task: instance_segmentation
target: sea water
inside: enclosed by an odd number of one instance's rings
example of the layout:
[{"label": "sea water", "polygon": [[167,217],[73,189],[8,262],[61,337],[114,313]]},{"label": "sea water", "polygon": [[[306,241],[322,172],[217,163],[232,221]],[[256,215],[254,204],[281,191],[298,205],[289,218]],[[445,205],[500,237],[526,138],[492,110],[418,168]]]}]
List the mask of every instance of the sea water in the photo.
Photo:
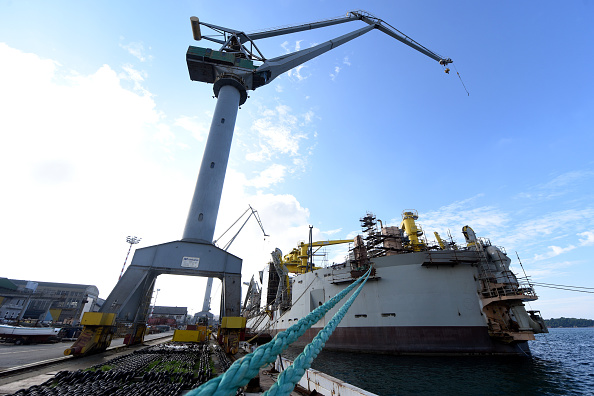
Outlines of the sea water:
[{"label": "sea water", "polygon": [[[455,357],[393,356],[342,352],[322,351],[312,364],[312,368],[379,395],[564,395],[594,395],[594,328],[580,328],[558,329],[554,328],[547,334],[538,334],[535,341],[530,341],[531,356],[477,356]],[[285,355],[293,359],[300,351],[292,347]]]}]

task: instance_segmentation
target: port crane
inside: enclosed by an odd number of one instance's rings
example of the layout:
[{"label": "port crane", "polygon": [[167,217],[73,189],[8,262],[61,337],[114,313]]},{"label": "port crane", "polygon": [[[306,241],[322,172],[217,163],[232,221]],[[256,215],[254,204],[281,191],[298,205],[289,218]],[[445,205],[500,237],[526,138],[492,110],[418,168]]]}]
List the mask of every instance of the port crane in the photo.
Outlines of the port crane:
[{"label": "port crane", "polygon": [[[248,221],[252,216],[255,218],[263,233],[264,237],[270,236],[265,231],[258,212],[248,205],[248,207],[230,227],[222,233],[220,237],[213,241],[214,245],[234,226],[249,212],[250,212],[239,229],[227,243],[223,246],[223,250],[227,251],[236,238],[242,230]],[[210,311],[211,293],[213,281],[213,277],[208,277],[203,303],[202,310],[196,314],[198,318],[198,323],[207,325],[213,320],[213,315]]]},{"label": "port crane", "polygon": [[[231,333],[241,330],[241,274],[242,260],[213,244],[213,237],[238,109],[248,98],[247,92],[268,84],[283,73],[372,30],[377,29],[436,61],[446,69],[453,60],[441,56],[423,46],[382,20],[365,11],[351,11],[343,17],[247,34],[242,31],[199,21],[197,17],[190,18],[194,40],[204,39],[222,45],[218,50],[192,46],[187,49],[186,60],[191,80],[213,84],[213,91],[217,100],[192,200],[181,240],[146,247],[136,250],[131,263],[106,300],[99,313],[85,313],[81,322],[85,326],[81,336],[64,354],[79,356],[103,350],[109,346],[116,322],[128,322],[130,331],[126,344],[141,343],[145,331],[149,304],[157,275],[165,274],[216,277],[223,281],[221,312],[223,327],[228,325],[230,341],[239,339]],[[346,23],[361,20],[366,26],[310,48],[272,58],[266,58],[257,47],[256,40]],[[202,35],[201,26],[214,30],[219,36]],[[236,350],[236,346],[225,346],[230,350]]]}]

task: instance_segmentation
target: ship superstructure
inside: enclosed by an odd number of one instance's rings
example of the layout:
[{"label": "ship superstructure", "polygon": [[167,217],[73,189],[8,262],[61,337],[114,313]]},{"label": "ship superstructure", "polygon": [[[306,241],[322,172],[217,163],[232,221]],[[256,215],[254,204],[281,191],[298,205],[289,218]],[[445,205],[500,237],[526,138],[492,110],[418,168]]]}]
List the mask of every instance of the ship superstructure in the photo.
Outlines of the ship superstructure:
[{"label": "ship superstructure", "polygon": [[[435,232],[437,242],[429,242],[417,222],[418,214],[413,210],[405,210],[401,226],[385,226],[371,212],[361,219],[363,234],[354,238],[346,262],[321,268],[312,265],[312,247],[349,242],[345,240],[302,243],[284,258],[278,248],[273,253],[273,260],[260,275],[262,286],[259,296],[250,295],[246,300],[260,299],[260,312],[246,311],[249,330],[254,333],[268,333],[272,335],[287,328],[342,290],[372,266],[372,272],[368,282],[346,316],[325,345],[327,349],[399,354],[519,354],[528,352],[527,341],[535,339],[534,333],[548,332],[538,311],[526,311],[524,303],[538,299],[532,286],[527,280],[520,281],[509,268],[511,262],[504,249],[493,245],[488,239],[478,238],[469,226],[462,228],[466,244],[462,247],[451,240],[446,242]],[[297,342],[306,345],[336,312],[334,308]]]}]

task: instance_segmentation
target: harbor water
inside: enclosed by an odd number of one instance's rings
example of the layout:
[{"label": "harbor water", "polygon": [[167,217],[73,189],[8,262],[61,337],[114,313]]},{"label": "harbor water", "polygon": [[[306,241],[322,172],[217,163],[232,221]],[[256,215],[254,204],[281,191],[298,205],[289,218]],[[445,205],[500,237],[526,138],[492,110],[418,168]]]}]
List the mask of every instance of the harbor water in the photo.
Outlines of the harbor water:
[{"label": "harbor water", "polygon": [[[312,368],[326,373],[332,376],[379,395],[569,395],[594,395],[594,328],[574,328],[562,329],[554,328],[547,334],[538,334],[535,341],[530,342],[531,356],[510,357],[498,356],[435,357],[419,356],[395,356],[326,351],[322,351],[312,364]],[[284,354],[292,360],[300,351],[296,348],[291,348]]]}]

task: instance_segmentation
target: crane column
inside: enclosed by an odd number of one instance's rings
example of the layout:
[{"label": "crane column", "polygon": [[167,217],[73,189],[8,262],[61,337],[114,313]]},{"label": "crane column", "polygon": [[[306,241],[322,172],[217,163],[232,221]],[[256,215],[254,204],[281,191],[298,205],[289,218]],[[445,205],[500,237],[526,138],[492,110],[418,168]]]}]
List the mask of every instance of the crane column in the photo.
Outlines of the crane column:
[{"label": "crane column", "polygon": [[195,189],[184,231],[182,241],[212,243],[229,155],[235,124],[241,97],[241,92],[235,84],[222,82],[218,91],[218,97]]}]

